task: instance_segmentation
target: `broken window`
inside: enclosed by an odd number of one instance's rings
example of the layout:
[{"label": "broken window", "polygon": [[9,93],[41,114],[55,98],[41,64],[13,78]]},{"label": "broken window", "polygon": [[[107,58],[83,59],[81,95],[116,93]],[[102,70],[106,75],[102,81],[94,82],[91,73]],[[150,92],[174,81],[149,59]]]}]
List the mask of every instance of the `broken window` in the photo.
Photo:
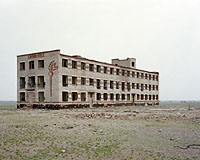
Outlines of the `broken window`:
[{"label": "broken window", "polygon": [[97,100],[101,100],[101,93],[97,93],[97,97],[96,95]]},{"label": "broken window", "polygon": [[130,75],[130,71],[127,71],[127,77],[131,76]]},{"label": "broken window", "polygon": [[153,90],[155,90],[155,85],[153,85]]},{"label": "broken window", "polygon": [[149,91],[151,91],[151,85],[149,85]]},{"label": "broken window", "polygon": [[28,84],[30,88],[34,88],[35,86],[35,76],[31,76],[33,77],[29,77],[29,81]]},{"label": "broken window", "polygon": [[135,77],[135,72],[132,72],[132,77]]},{"label": "broken window", "polygon": [[30,61],[29,64],[29,69],[34,69],[34,61]]},{"label": "broken window", "polygon": [[125,82],[122,82],[122,91],[126,90],[125,89]]},{"label": "broken window", "polygon": [[151,80],[151,74],[149,74],[149,80]]},{"label": "broken window", "polygon": [[86,101],[86,93],[81,93],[81,101]]},{"label": "broken window", "polygon": [[125,70],[122,70],[122,76],[125,76]]},{"label": "broken window", "polygon": [[44,92],[38,92],[38,98],[39,102],[44,102],[45,98],[44,96]]},{"label": "broken window", "polygon": [[110,89],[114,89],[114,85],[113,81],[110,81]]},{"label": "broken window", "polygon": [[97,79],[97,89],[100,89],[101,87],[100,79]]},{"label": "broken window", "polygon": [[149,85],[145,84],[145,90],[147,90],[148,86]]},{"label": "broken window", "polygon": [[25,92],[20,92],[20,102],[25,102]]},{"label": "broken window", "polygon": [[145,74],[145,79],[148,79],[148,74]]},{"label": "broken window", "polygon": [[62,77],[62,81],[63,87],[69,86],[68,85],[68,76],[67,75],[63,75]]},{"label": "broken window", "polygon": [[155,75],[153,75],[153,82],[155,79]]},{"label": "broken window", "polygon": [[114,100],[114,94],[112,92],[110,95],[110,100]]},{"label": "broken window", "polygon": [[141,91],[145,90],[144,89],[144,84],[141,84]]},{"label": "broken window", "polygon": [[23,89],[25,88],[26,81],[25,83],[25,77],[20,77],[20,88]]},{"label": "broken window", "polygon": [[104,93],[104,100],[107,100],[107,93]]},{"label": "broken window", "polygon": [[77,85],[77,77],[72,77],[72,85]]},{"label": "broken window", "polygon": [[107,89],[107,80],[104,80],[104,89],[108,90]]},{"label": "broken window", "polygon": [[156,90],[159,90],[158,85],[156,85]]},{"label": "broken window", "polygon": [[68,92],[62,92],[62,99],[64,102],[68,101]]},{"label": "broken window", "polygon": [[101,70],[101,66],[99,65],[97,65],[97,72],[99,72],[100,74]]},{"label": "broken window", "polygon": [[130,94],[127,94],[127,100],[130,101]]},{"label": "broken window", "polygon": [[139,72],[137,72],[137,78],[141,77],[140,76]]},{"label": "broken window", "polygon": [[110,74],[114,74],[114,69],[112,68],[110,68]]},{"label": "broken window", "polygon": [[20,70],[25,70],[25,62],[21,62],[20,65]]},{"label": "broken window", "polygon": [[133,63],[132,61],[132,67],[136,66],[135,65],[134,61]]},{"label": "broken window", "polygon": [[89,71],[94,71],[94,64],[89,64]]},{"label": "broken window", "polygon": [[119,69],[116,70],[116,75],[119,75]]},{"label": "broken window", "polygon": [[81,63],[81,70],[86,70],[86,63],[82,62]]},{"label": "broken window", "polygon": [[68,65],[68,60],[66,59],[62,59],[62,67],[66,67],[67,69]]},{"label": "broken window", "polygon": [[141,100],[144,100],[144,95],[142,93],[141,98]]},{"label": "broken window", "polygon": [[86,85],[86,78],[82,77],[81,78],[81,85]]},{"label": "broken window", "polygon": [[145,100],[148,100],[148,95],[145,95]]},{"label": "broken window", "polygon": [[149,100],[151,100],[151,95],[149,95]]},{"label": "broken window", "polygon": [[89,79],[89,85],[93,86],[94,84],[94,79],[90,78]]},{"label": "broken window", "polygon": [[158,75],[157,77],[156,75],[156,81],[160,80],[159,79]]},{"label": "broken window", "polygon": [[155,95],[153,95],[153,100],[155,100]]},{"label": "broken window", "polygon": [[44,60],[38,60],[38,68],[44,68]]},{"label": "broken window", "polygon": [[72,101],[76,101],[78,99],[78,95],[77,92],[72,92]]},{"label": "broken window", "polygon": [[116,81],[116,89],[119,89],[119,83],[120,82]]},{"label": "broken window", "polygon": [[159,98],[158,94],[157,96],[156,94],[156,100],[160,99]]},{"label": "broken window", "polygon": [[122,100],[125,100],[125,94],[122,94]]},{"label": "broken window", "polygon": [[76,61],[72,61],[72,67],[73,69],[77,69],[77,62]]},{"label": "broken window", "polygon": [[107,67],[104,67],[104,73],[107,73]]},{"label": "broken window", "polygon": [[44,88],[45,87],[44,76],[38,76],[38,88]]},{"label": "broken window", "polygon": [[120,95],[118,94],[116,94],[116,100],[119,101],[120,97]]},{"label": "broken window", "polygon": [[135,83],[132,83],[132,89],[135,89]]},{"label": "broken window", "polygon": [[143,80],[144,76],[144,73],[141,73],[141,77]]},{"label": "broken window", "polygon": [[127,90],[130,91],[130,83],[127,83]]}]

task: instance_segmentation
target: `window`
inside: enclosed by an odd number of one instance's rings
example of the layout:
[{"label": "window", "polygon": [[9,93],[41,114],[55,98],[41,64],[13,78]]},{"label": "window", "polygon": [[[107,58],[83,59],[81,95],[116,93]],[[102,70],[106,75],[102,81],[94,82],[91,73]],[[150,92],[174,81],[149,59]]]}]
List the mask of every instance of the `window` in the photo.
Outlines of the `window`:
[{"label": "window", "polygon": [[89,71],[94,71],[94,65],[93,64],[89,64]]},{"label": "window", "polygon": [[139,89],[139,84],[137,84],[137,89]]},{"label": "window", "polygon": [[153,90],[155,90],[155,85],[153,85]]},{"label": "window", "polygon": [[86,78],[82,77],[81,78],[81,85],[86,85]]},{"label": "window", "polygon": [[135,77],[135,72],[132,72],[132,77]]},{"label": "window", "polygon": [[141,95],[137,94],[137,100],[140,100],[140,96]]},{"label": "window", "polygon": [[62,81],[63,87],[69,86],[68,85],[68,76],[66,75],[62,75]]},{"label": "window", "polygon": [[151,95],[149,95],[149,100],[151,100]]},{"label": "window", "polygon": [[38,98],[39,102],[44,102],[45,98],[44,96],[44,92],[38,92]]},{"label": "window", "polygon": [[72,77],[72,85],[77,85],[77,77]]},{"label": "window", "polygon": [[68,101],[68,92],[62,92],[62,99],[64,102]]},{"label": "window", "polygon": [[127,100],[130,101],[130,94],[127,94]]},{"label": "window", "polygon": [[76,101],[78,99],[78,95],[77,92],[72,92],[72,101]]},{"label": "window", "polygon": [[25,81],[25,77],[20,77],[20,89],[24,89],[25,87],[26,82]]},{"label": "window", "polygon": [[38,68],[44,68],[44,60],[38,60]]},{"label": "window", "polygon": [[160,99],[159,98],[158,94],[157,96],[156,94],[156,100]]},{"label": "window", "polygon": [[38,76],[38,88],[43,89],[41,88],[45,88],[44,76]]},{"label": "window", "polygon": [[120,82],[116,81],[116,89],[119,89],[119,83]]},{"label": "window", "polygon": [[97,65],[97,72],[99,72],[100,74],[101,70],[101,66],[99,65]]},{"label": "window", "polygon": [[107,100],[107,93],[104,93],[104,100]]},{"label": "window", "polygon": [[153,95],[153,100],[155,100],[155,95]]},{"label": "window", "polygon": [[20,92],[20,102],[25,102],[25,92]]},{"label": "window", "polygon": [[155,79],[155,75],[153,75],[153,82]]},{"label": "window", "polygon": [[156,85],[156,90],[159,90],[158,85]]},{"label": "window", "polygon": [[130,83],[127,83],[127,90],[130,91]]},{"label": "window", "polygon": [[97,94],[96,98],[97,96],[97,100],[101,100],[101,93],[97,93]]},{"label": "window", "polygon": [[125,100],[125,94],[122,94],[122,100]]},{"label": "window", "polygon": [[25,70],[25,62],[21,62],[20,65],[20,70]]},{"label": "window", "polygon": [[89,85],[93,86],[94,84],[94,79],[90,78],[89,79]]},{"label": "window", "polygon": [[126,90],[125,89],[125,82],[122,82],[122,91]]},{"label": "window", "polygon": [[101,87],[100,81],[101,80],[97,79],[97,89],[100,89]]},{"label": "window", "polygon": [[148,100],[148,95],[145,95],[145,100]]},{"label": "window", "polygon": [[141,98],[141,100],[144,100],[144,95],[142,93]]},{"label": "window", "polygon": [[125,70],[122,70],[122,76],[125,76]]},{"label": "window", "polygon": [[160,80],[159,79],[159,76],[156,76],[156,81]]},{"label": "window", "polygon": [[119,69],[116,70],[116,75],[119,75]]},{"label": "window", "polygon": [[28,84],[30,88],[34,88],[35,86],[35,76],[31,76],[33,77],[29,77],[29,81]]},{"label": "window", "polygon": [[114,100],[114,94],[111,93],[110,96],[110,100]]},{"label": "window", "polygon": [[132,63],[132,67],[135,67],[135,63],[133,61]]},{"label": "window", "polygon": [[114,74],[114,69],[112,68],[110,68],[110,74]]},{"label": "window", "polygon": [[151,91],[151,85],[149,85],[149,91]]},{"label": "window", "polygon": [[114,86],[113,81],[110,81],[110,89],[114,89]]},{"label": "window", "polygon": [[116,94],[116,100],[119,101],[120,97],[120,95],[118,94]]},{"label": "window", "polygon": [[135,83],[132,83],[132,89],[135,89]]},{"label": "window", "polygon": [[130,75],[130,71],[127,71],[127,77],[131,76]]},{"label": "window", "polygon": [[68,60],[66,59],[62,59],[62,67],[68,67]]},{"label": "window", "polygon": [[141,91],[145,90],[144,89],[144,84],[141,84]]},{"label": "window", "polygon": [[86,64],[83,62],[81,62],[81,70],[86,70]]},{"label": "window", "polygon": [[107,67],[104,67],[104,72],[106,75],[107,71]]},{"label": "window", "polygon": [[104,89],[108,90],[107,89],[107,80],[104,80]]},{"label": "window", "polygon": [[140,75],[138,71],[137,73],[137,77],[138,79]]},{"label": "window", "polygon": [[151,80],[151,75],[149,73],[149,80]]},{"label": "window", "polygon": [[144,76],[144,73],[141,73],[141,77],[143,80]]},{"label": "window", "polygon": [[145,74],[145,79],[148,79],[148,74]]},{"label": "window", "polygon": [[148,86],[149,85],[145,84],[145,90],[147,90]]},{"label": "window", "polygon": [[30,61],[29,64],[29,69],[34,69],[34,61]]},{"label": "window", "polygon": [[86,101],[86,93],[81,93],[81,101]]},{"label": "window", "polygon": [[72,61],[72,67],[73,69],[77,69],[77,62],[76,61]]}]

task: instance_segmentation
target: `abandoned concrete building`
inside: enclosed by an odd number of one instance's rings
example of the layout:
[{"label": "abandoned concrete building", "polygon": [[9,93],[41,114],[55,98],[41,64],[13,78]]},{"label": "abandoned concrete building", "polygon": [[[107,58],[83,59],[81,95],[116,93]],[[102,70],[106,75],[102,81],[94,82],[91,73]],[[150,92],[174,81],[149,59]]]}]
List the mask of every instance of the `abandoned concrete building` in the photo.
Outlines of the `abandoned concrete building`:
[{"label": "abandoned concrete building", "polygon": [[17,56],[17,104],[19,108],[29,105],[36,108],[61,108],[82,107],[112,105],[154,105],[159,104],[159,73],[136,69],[136,59],[132,58],[122,59],[124,60],[113,59],[111,64],[88,59],[77,55],[73,56],[61,54],[59,49],[41,52],[21,55]]}]

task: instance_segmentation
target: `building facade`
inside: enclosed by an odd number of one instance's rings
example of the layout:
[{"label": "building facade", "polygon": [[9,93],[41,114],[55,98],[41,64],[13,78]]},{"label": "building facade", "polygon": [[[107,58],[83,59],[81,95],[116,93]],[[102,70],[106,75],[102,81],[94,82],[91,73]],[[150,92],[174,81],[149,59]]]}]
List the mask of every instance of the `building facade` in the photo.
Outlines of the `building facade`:
[{"label": "building facade", "polygon": [[23,107],[29,105],[33,106],[35,108],[59,108],[82,107],[96,106],[115,105],[152,105],[159,104],[159,73],[136,69],[136,59],[132,58],[128,58],[123,60],[116,59],[112,59],[112,64],[97,61],[84,58],[76,55],[72,56],[61,54],[59,50],[51,50],[53,51],[48,51],[21,55],[17,56],[17,95],[18,107]]}]

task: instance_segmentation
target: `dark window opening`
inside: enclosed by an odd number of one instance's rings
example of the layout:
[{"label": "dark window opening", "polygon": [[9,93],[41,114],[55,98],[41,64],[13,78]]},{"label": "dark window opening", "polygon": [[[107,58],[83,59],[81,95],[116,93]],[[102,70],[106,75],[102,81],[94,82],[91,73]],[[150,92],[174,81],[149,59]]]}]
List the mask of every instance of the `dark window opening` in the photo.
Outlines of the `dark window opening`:
[{"label": "dark window opening", "polygon": [[72,101],[76,101],[78,99],[78,95],[77,92],[72,92]]},{"label": "dark window opening", "polygon": [[112,81],[110,81],[110,89],[114,89],[114,82]]},{"label": "dark window opening", "polygon": [[107,67],[104,67],[104,72],[106,75],[107,71]]},{"label": "dark window opening", "polygon": [[39,89],[44,88],[45,88],[44,76],[38,76],[38,88],[41,88]]},{"label": "dark window opening", "polygon": [[114,69],[112,68],[110,68],[110,74],[114,74]]},{"label": "dark window opening", "polygon": [[145,95],[145,100],[148,100],[148,95]]},{"label": "dark window opening", "polygon": [[137,100],[140,100],[140,96],[141,95],[137,94]]},{"label": "dark window opening", "polygon": [[149,80],[151,80],[151,75],[149,73]]},{"label": "dark window opening", "polygon": [[114,100],[114,94],[111,93],[110,96],[110,100]]},{"label": "dark window opening", "polygon": [[108,90],[107,89],[107,80],[104,80],[104,89]]},{"label": "dark window opening", "polygon": [[62,92],[62,100],[65,101],[63,102],[68,101],[68,92]]},{"label": "dark window opening", "polygon": [[144,84],[141,84],[141,91],[145,90],[144,89]]},{"label": "dark window opening", "polygon": [[125,89],[125,82],[122,82],[122,91],[126,90]]},{"label": "dark window opening", "polygon": [[122,70],[122,76],[125,76],[125,70]]},{"label": "dark window opening", "polygon": [[135,77],[135,72],[132,72],[132,77]]},{"label": "dark window opening", "polygon": [[101,83],[99,79],[97,79],[97,89],[100,89],[101,87]]},{"label": "dark window opening", "polygon": [[68,67],[68,60],[66,59],[62,59],[62,67]]},{"label": "dark window opening", "polygon": [[81,101],[86,101],[86,93],[81,93]]},{"label": "dark window opening", "polygon": [[116,75],[119,75],[119,69],[116,70]]},{"label": "dark window opening", "polygon": [[34,61],[30,61],[29,64],[29,69],[34,69]]},{"label": "dark window opening", "polygon": [[86,78],[82,77],[81,78],[81,85],[86,85]]},{"label": "dark window opening", "polygon": [[137,84],[137,89],[139,89],[139,84]]},{"label": "dark window opening", "polygon": [[127,71],[127,77],[131,76],[130,75],[130,71]]},{"label": "dark window opening", "polygon": [[127,100],[130,101],[130,94],[127,94]]},{"label": "dark window opening", "polygon": [[151,91],[151,85],[149,85],[149,91]]},{"label": "dark window opening", "polygon": [[135,83],[132,83],[132,89],[135,89]]},{"label": "dark window opening", "polygon": [[38,60],[38,68],[44,68],[44,60]]},{"label": "dark window opening", "polygon": [[25,70],[25,62],[21,62],[20,65],[20,70]]},{"label": "dark window opening", "polygon": [[145,74],[145,79],[148,79],[148,74]]},{"label": "dark window opening", "polygon": [[77,85],[77,77],[72,77],[72,85]]},{"label": "dark window opening", "polygon": [[28,85],[30,88],[34,88],[35,86],[35,76],[31,76],[33,77],[29,77],[29,80]]},{"label": "dark window opening", "polygon": [[125,94],[122,94],[122,100],[125,100]]},{"label": "dark window opening", "polygon": [[20,95],[20,102],[25,102],[25,92],[21,92]]},{"label": "dark window opening", "polygon": [[94,64],[89,64],[89,71],[94,71]]},{"label": "dark window opening", "polygon": [[38,98],[39,102],[44,102],[45,99],[44,92],[39,92],[38,94]]},{"label": "dark window opening", "polygon": [[130,83],[127,83],[127,90],[130,91],[131,90],[130,85]]},{"label": "dark window opening", "polygon": [[136,66],[135,65],[134,61],[133,63],[132,61],[132,67]]},{"label": "dark window opening", "polygon": [[93,86],[94,84],[94,79],[91,79],[90,77],[89,81],[89,85]]},{"label": "dark window opening", "polygon": [[116,81],[116,89],[119,89],[119,82]]},{"label": "dark window opening", "polygon": [[104,100],[107,100],[107,93],[104,93]]},{"label": "dark window opening", "polygon": [[62,77],[62,81],[63,87],[69,86],[68,85],[68,76],[64,75]]},{"label": "dark window opening", "polygon": [[119,101],[120,97],[120,95],[118,94],[116,94],[116,100]]},{"label": "dark window opening", "polygon": [[139,72],[137,72],[137,78],[141,77],[140,76]]},{"label": "dark window opening", "polygon": [[25,77],[20,77],[20,88],[23,89],[24,89],[26,84],[25,79]]},{"label": "dark window opening", "polygon": [[97,93],[97,98],[96,96],[97,100],[101,100],[101,93]]},{"label": "dark window opening", "polygon": [[142,93],[141,98],[141,100],[144,100],[144,95]]},{"label": "dark window opening", "polygon": [[99,65],[97,65],[97,72],[99,72],[100,74],[101,70],[101,66]]},{"label": "dark window opening", "polygon": [[72,61],[72,67],[73,69],[77,69],[77,62],[76,61]]},{"label": "dark window opening", "polygon": [[82,62],[81,63],[81,70],[86,70],[86,63]]},{"label": "dark window opening", "polygon": [[143,80],[144,76],[144,73],[141,73],[141,77]]}]

